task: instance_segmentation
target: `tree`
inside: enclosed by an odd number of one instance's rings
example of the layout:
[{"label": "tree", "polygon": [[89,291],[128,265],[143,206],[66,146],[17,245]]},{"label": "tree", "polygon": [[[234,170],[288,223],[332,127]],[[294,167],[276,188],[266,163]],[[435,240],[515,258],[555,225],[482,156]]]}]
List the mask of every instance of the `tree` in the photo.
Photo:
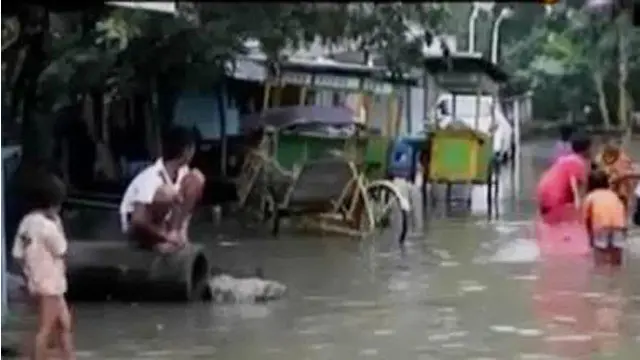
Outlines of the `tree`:
[{"label": "tree", "polygon": [[[446,7],[436,4],[373,3],[343,4],[317,3],[294,4],[284,3],[263,4],[247,3],[180,3],[180,16],[173,17],[144,12],[98,6],[72,9],[44,8],[27,4],[12,6],[11,13],[3,13],[3,30],[8,17],[17,18],[21,30],[13,50],[5,52],[11,80],[6,85],[11,91],[9,110],[13,117],[22,118],[24,155],[26,159],[44,160],[52,153],[49,145],[41,146],[53,137],[45,130],[52,122],[51,115],[77,102],[79,98],[88,94],[101,100],[106,96],[140,93],[166,95],[162,101],[155,101],[154,115],[159,120],[163,114],[171,114],[177,93],[186,88],[210,87],[228,73],[237,57],[245,53],[247,40],[257,39],[272,65],[276,65],[286,58],[287,49],[295,48],[319,40],[328,45],[349,45],[367,51],[381,53],[396,73],[401,73],[411,67],[419,57],[421,47],[437,33],[447,15]],[[424,24],[420,36],[406,36],[412,29],[415,33],[416,24]]]},{"label": "tree", "polygon": [[[587,11],[581,1],[566,1],[552,7],[550,12],[539,13],[525,22],[511,20],[505,33],[506,50],[504,55],[505,65],[516,75],[520,82],[534,89],[534,103],[538,118],[553,119],[571,117],[587,105],[597,109],[604,127],[623,126],[629,123],[626,119],[631,108],[627,100],[640,95],[638,86],[625,80],[625,73],[636,74],[640,69],[637,62],[639,34],[624,16],[615,18]],[[527,4],[513,5],[516,13],[535,14],[520,8]],[[618,111],[610,111],[611,106],[616,106]]]}]

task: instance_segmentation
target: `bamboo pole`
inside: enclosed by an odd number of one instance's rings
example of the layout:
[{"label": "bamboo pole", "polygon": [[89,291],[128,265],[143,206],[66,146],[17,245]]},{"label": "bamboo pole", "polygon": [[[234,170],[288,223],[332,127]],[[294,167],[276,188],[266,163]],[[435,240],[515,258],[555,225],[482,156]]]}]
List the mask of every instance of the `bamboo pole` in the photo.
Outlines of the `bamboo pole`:
[{"label": "bamboo pole", "polygon": [[395,96],[394,107],[395,105],[394,118],[393,136],[397,138],[400,134],[400,129],[402,122],[402,113],[403,107],[402,98],[399,96]]},{"label": "bamboo pole", "polygon": [[395,100],[392,92],[391,94],[388,95],[387,102],[387,114],[385,123],[383,127],[384,129],[383,136],[387,137],[391,137],[393,136],[392,132],[395,127],[395,120],[394,122],[395,114]]},{"label": "bamboo pole", "polygon": [[476,108],[474,119],[474,130],[478,130],[479,126],[479,122],[481,107],[482,105],[481,100],[482,94],[480,85],[479,84],[476,88],[476,100],[475,104]]},{"label": "bamboo pole", "polygon": [[274,93],[273,101],[271,105],[271,107],[279,107],[281,104],[282,98],[282,94],[284,87],[282,83],[278,81],[277,85],[275,86]]},{"label": "bamboo pole", "polygon": [[271,93],[271,84],[269,80],[266,81],[264,88],[263,99],[261,111],[264,113],[268,108],[269,106],[269,101]]},{"label": "bamboo pole", "polygon": [[303,106],[306,104],[306,100],[308,91],[308,87],[305,85],[303,85],[300,90],[299,95],[298,101],[298,105]]}]

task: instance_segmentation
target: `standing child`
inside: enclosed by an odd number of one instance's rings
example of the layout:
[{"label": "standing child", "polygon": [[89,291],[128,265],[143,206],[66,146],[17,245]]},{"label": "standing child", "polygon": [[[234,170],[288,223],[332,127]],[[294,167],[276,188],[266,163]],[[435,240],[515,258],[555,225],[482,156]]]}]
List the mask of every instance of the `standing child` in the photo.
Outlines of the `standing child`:
[{"label": "standing child", "polygon": [[617,145],[610,143],[605,145],[598,157],[596,162],[599,168],[606,173],[612,190],[619,196],[626,208],[630,208],[634,190],[640,177],[640,175],[635,168],[633,163],[629,156]]},{"label": "standing child", "polygon": [[[70,312],[64,297],[67,287],[64,261],[63,257],[67,249],[67,241],[64,233],[59,215],[60,208],[65,196],[64,184],[55,176],[48,174],[38,178],[38,184],[29,190],[28,203],[31,209],[22,219],[18,228],[12,251],[12,255],[22,266],[28,289],[38,309],[38,328],[34,339],[33,360],[43,360],[48,358],[48,346],[51,340],[57,340],[61,346],[63,360],[75,359],[72,341]],[[50,338],[55,335],[55,339]]]},{"label": "standing child", "polygon": [[583,209],[585,222],[594,254],[595,261],[597,265],[604,264],[609,264],[619,266],[622,262],[622,251],[627,232],[625,206],[619,197],[610,187],[608,175],[603,171],[595,171],[590,174],[589,181],[589,187],[590,191],[585,200]]}]

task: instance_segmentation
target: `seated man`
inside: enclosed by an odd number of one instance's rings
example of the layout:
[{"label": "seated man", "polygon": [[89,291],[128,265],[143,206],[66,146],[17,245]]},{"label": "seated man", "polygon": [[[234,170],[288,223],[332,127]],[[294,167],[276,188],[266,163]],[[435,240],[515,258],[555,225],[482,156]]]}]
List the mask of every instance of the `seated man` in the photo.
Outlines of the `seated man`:
[{"label": "seated man", "polygon": [[163,252],[172,252],[184,246],[188,239],[188,228],[192,211],[202,195],[205,179],[203,174],[198,169],[190,169],[188,165],[194,156],[195,148],[195,140],[194,135],[189,129],[181,127],[173,127],[166,132],[162,140],[162,157],[141,171],[131,182],[127,188],[120,205],[120,211],[122,230],[133,240],[143,248],[153,249]]}]

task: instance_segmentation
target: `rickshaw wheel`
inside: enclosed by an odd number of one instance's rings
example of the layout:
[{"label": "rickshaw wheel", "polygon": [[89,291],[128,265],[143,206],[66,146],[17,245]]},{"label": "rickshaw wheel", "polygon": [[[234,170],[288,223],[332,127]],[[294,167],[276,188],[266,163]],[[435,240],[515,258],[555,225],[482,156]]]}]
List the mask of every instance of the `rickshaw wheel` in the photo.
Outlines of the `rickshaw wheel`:
[{"label": "rickshaw wheel", "polygon": [[372,215],[373,227],[376,231],[381,231],[393,228],[394,233],[393,237],[401,245],[405,243],[408,227],[408,211],[402,208],[399,192],[391,183],[379,182],[368,185],[366,189],[367,203]]}]

